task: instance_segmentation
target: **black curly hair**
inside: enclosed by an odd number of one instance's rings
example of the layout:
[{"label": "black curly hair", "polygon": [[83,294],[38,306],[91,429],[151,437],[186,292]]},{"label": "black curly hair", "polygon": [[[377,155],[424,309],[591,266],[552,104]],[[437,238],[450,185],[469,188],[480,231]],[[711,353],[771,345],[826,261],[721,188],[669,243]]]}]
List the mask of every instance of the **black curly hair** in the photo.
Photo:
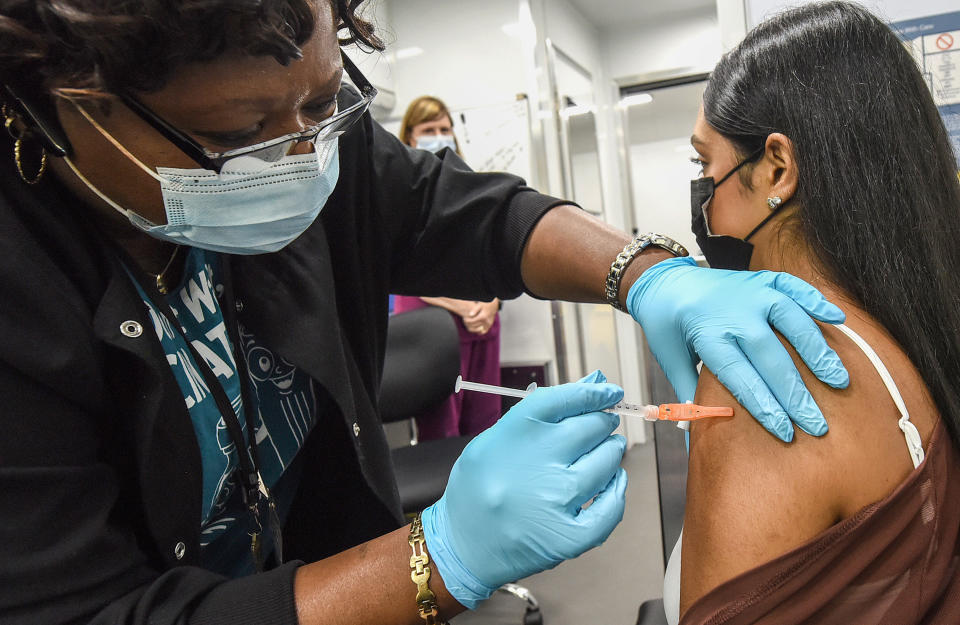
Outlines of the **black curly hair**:
[{"label": "black curly hair", "polygon": [[0,0],[0,81],[28,85],[32,91],[53,90],[62,88],[114,92],[122,89],[147,92],[161,89],[177,67],[189,62],[212,60],[230,48],[257,56],[271,56],[284,65],[301,57],[300,47],[314,31],[316,2],[330,2],[339,31],[346,31],[341,44],[355,43],[380,51],[384,47],[370,23],[357,13],[363,0]]}]

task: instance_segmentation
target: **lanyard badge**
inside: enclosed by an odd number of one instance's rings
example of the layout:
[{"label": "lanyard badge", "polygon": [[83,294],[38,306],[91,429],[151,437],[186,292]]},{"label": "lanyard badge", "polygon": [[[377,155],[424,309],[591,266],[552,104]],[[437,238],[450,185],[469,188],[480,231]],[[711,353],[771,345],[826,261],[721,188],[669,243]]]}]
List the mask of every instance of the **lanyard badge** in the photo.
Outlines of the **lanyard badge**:
[{"label": "lanyard badge", "polygon": [[[259,573],[267,568],[263,552],[264,532],[273,544],[273,560],[277,565],[283,562],[282,533],[276,503],[262,477],[259,467],[261,466],[255,438],[248,384],[249,376],[246,366],[246,360],[238,347],[239,343],[230,336],[230,342],[240,378],[241,402],[247,408],[244,419],[250,441],[249,445],[239,418],[216,375],[189,340],[182,333],[182,329],[167,301],[150,280],[137,281],[149,296],[156,309],[165,317],[170,327],[179,332],[190,352],[196,367],[210,391],[232,442],[237,450],[238,464],[235,470],[239,479],[243,504],[249,514],[250,551],[255,569]],[[239,326],[235,316],[236,306],[233,294],[229,260],[224,256],[224,301],[222,307],[225,325],[228,331]]]}]

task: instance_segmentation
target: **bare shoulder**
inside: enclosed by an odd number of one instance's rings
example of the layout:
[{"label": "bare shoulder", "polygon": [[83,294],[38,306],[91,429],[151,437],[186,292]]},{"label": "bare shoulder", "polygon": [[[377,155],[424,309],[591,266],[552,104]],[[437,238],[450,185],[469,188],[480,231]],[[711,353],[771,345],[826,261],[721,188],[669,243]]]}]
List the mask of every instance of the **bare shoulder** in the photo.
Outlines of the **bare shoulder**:
[{"label": "bare shoulder", "polygon": [[[862,351],[836,328],[822,326],[827,341],[838,353],[850,372],[851,382],[846,390],[836,390],[819,383],[788,345],[802,378],[827,419],[831,430],[820,439],[797,430],[794,442],[786,445],[765,431],[708,370],[703,369],[695,401],[702,405],[734,406],[735,417],[695,423],[692,430],[682,557],[681,613],[702,595],[722,583],[799,546],[866,505],[882,499],[908,476],[913,467],[897,422],[899,414],[882,381]],[[851,318],[848,323],[873,347],[892,374],[924,441],[928,441],[937,417],[935,407],[918,374],[894,341],[877,325]]]},{"label": "bare shoulder", "polygon": [[714,419],[696,423],[692,427],[681,567],[681,614],[696,600],[718,585],[803,543],[831,525],[837,518],[838,476],[829,463],[830,451],[799,432],[793,443],[787,444],[769,434],[733,397],[710,371],[703,369],[695,402],[701,405],[734,407],[734,418]]}]

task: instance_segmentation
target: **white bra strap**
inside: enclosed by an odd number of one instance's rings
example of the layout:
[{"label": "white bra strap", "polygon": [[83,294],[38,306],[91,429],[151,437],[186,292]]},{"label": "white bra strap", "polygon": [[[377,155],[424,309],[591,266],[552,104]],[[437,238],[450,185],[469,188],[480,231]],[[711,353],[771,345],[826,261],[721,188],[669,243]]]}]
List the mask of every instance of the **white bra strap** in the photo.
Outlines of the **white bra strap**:
[{"label": "white bra strap", "polygon": [[909,419],[909,414],[901,395],[891,375],[872,347],[861,337],[855,332],[844,324],[837,324],[835,327],[844,333],[861,349],[871,362],[883,381],[901,415],[898,424],[903,433],[915,468],[924,460],[924,452],[920,435],[916,427]]}]

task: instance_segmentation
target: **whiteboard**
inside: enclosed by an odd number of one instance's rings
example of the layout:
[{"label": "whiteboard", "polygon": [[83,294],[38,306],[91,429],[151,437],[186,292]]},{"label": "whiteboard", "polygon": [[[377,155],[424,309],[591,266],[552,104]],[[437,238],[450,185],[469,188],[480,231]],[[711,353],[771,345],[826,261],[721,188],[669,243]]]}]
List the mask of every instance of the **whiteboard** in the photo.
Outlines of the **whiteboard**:
[{"label": "whiteboard", "polygon": [[529,182],[531,174],[531,150],[529,100],[523,96],[514,101],[488,106],[450,111],[454,118],[454,127],[465,161],[476,171],[491,172],[496,171],[512,173]]},{"label": "whiteboard", "polygon": [[[491,105],[450,110],[454,121],[454,132],[466,163],[474,170],[480,172],[506,172],[519,176],[529,183],[532,171],[531,154],[531,131],[529,101],[522,93],[516,100]],[[399,134],[401,119],[393,118],[381,123],[385,129],[395,135]]]}]

